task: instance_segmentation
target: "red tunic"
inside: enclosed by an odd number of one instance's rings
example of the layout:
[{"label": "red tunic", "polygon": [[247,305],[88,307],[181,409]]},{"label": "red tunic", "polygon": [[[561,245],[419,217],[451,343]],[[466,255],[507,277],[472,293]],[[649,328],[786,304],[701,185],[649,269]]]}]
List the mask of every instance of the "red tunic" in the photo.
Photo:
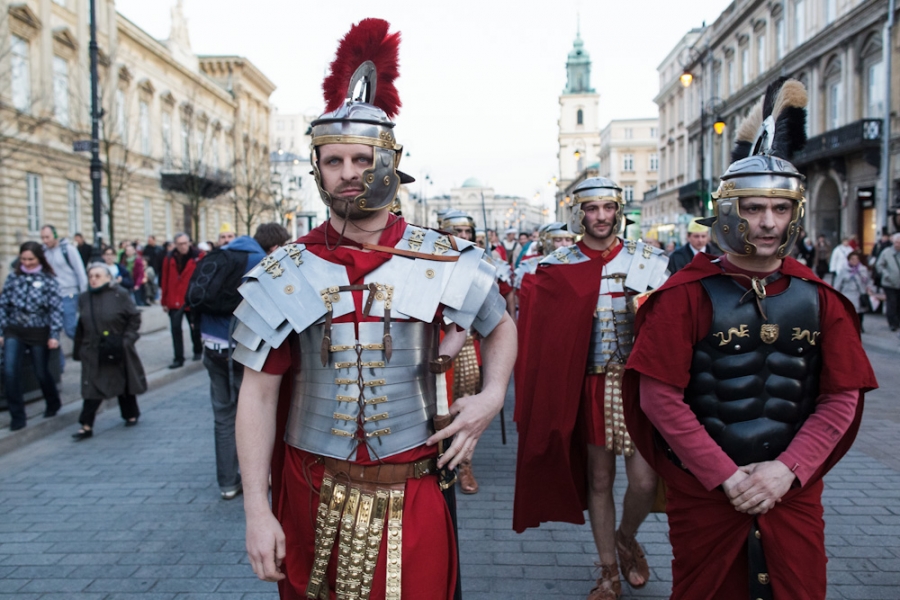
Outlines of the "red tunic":
[{"label": "red tunic", "polygon": [[[290,402],[294,371],[300,368],[296,334],[291,334],[286,342],[271,352],[263,369],[266,373],[284,375],[279,401],[276,440],[272,462],[272,487],[273,511],[285,532],[287,553],[282,569],[287,577],[279,583],[279,595],[285,600],[304,599],[314,558],[315,518],[324,466],[315,464],[317,456],[287,445],[283,442]],[[402,591],[404,597],[419,598],[452,599],[457,573],[456,548],[451,517],[434,475],[408,480],[405,491],[402,538]],[[345,239],[337,249],[330,251],[325,246],[326,230],[331,248],[337,243],[337,233],[325,223],[297,241],[318,257],[345,266],[351,285],[362,284],[366,275],[392,258],[389,253],[363,252],[346,247],[355,244]],[[386,533],[382,539],[370,599],[385,598]],[[383,459],[384,464],[407,463],[436,455],[436,447],[421,446]],[[399,242],[406,226],[404,219],[392,217],[378,241],[379,245],[393,247]],[[363,317],[362,292],[353,292],[356,312],[336,319],[334,323],[349,322],[380,321],[375,317]],[[334,600],[337,547],[336,541],[328,573],[329,586]],[[378,464],[369,455],[365,445],[360,444],[355,462],[366,465]]]},{"label": "red tunic", "polygon": [[[623,244],[603,252],[594,251],[579,243],[579,249],[591,260],[581,263],[538,268],[525,300],[525,313],[519,320],[520,358],[516,378],[516,415],[519,438],[517,458],[513,527],[518,533],[552,520],[582,524],[587,504],[587,443],[597,443],[597,436],[591,436],[585,415],[599,415],[602,433],[602,398],[603,376],[586,376],[589,343],[604,266],[618,254]],[[585,386],[586,378],[599,384],[601,406],[595,410],[597,386]]]},{"label": "red tunic", "polygon": [[[797,474],[799,485],[790,490],[772,510],[757,516],[736,512],[719,485],[738,468],[708,435],[683,400],[683,389],[687,386],[694,345],[707,335],[712,319],[712,304],[699,280],[722,272],[709,255],[699,254],[689,266],[672,276],[637,314],[637,339],[628,363],[629,374],[641,374],[641,400],[633,392],[625,397],[625,420],[637,448],[668,484],[667,509],[673,553],[673,599],[709,599],[746,597],[748,573],[746,546],[749,527],[757,519],[775,598],[816,599],[825,597],[825,561],[821,478],[849,448],[858,428],[863,406],[861,393],[876,386],[875,378],[861,344],[855,314],[842,297],[794,259],[786,259],[780,270],[784,277],[766,288],[771,294],[787,288],[790,277],[799,277],[819,284],[822,372],[816,409],[785,452],[778,458]],[[654,422],[673,447],[691,473],[674,465],[654,443]],[[731,273],[740,271],[726,260],[722,263]]]}]

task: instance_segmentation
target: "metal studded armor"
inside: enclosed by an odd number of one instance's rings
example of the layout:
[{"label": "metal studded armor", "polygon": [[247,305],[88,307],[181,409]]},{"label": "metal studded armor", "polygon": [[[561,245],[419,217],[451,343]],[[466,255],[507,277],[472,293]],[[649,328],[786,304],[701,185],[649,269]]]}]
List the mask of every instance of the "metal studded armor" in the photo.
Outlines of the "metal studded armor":
[{"label": "metal studded armor", "polygon": [[762,317],[754,301],[742,302],[748,291],[725,275],[703,279],[702,283],[712,302],[714,312],[709,334],[694,347],[690,382],[685,391],[685,400],[711,437],[738,466],[773,460],[787,448],[796,433],[815,408],[821,364],[818,295],[815,284],[793,277],[787,290],[779,294],[766,296],[764,303],[766,319]]},{"label": "metal studded armor", "polygon": [[[633,455],[634,449],[624,422],[621,386],[626,362],[634,342],[634,305],[631,301],[641,294],[651,291],[663,284],[667,278],[668,259],[660,249],[633,240],[623,241],[624,248],[604,267],[592,327],[586,372],[590,375],[605,374],[604,409],[607,449],[618,454]],[[554,250],[539,263],[541,267],[582,263],[590,260],[576,245]]]}]

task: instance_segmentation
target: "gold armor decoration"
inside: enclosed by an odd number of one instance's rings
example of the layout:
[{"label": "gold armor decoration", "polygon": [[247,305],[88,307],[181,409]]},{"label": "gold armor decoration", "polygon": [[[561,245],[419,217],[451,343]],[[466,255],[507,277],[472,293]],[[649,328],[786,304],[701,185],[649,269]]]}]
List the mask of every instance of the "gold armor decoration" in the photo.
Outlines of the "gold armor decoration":
[{"label": "gold armor decoration", "polygon": [[565,263],[567,264],[569,263],[569,259],[564,252],[558,250],[553,253],[553,254],[561,263]]},{"label": "gold armor decoration", "polygon": [[265,258],[261,263],[261,267],[269,274],[271,275],[273,279],[279,277],[284,274],[284,270],[280,265],[279,261],[270,255]]},{"label": "gold armor decoration", "polygon": [[317,512],[316,525],[315,557],[306,594],[307,598],[317,599],[319,598],[328,599],[328,588],[325,578],[327,568],[346,497],[346,487],[342,484],[335,485],[333,479],[325,477],[320,490],[320,500]]},{"label": "gold armor decoration", "polygon": [[288,257],[293,261],[296,266],[300,266],[303,262],[301,258],[302,251],[297,244],[289,244],[285,246]]},{"label": "gold armor decoration", "polygon": [[387,554],[386,568],[387,576],[385,600],[400,600],[401,596],[402,521],[403,509],[403,490],[391,490],[389,504]]},{"label": "gold armor decoration", "polygon": [[733,337],[737,337],[744,338],[749,337],[749,332],[746,324],[741,324],[739,328],[730,327],[727,333],[727,338],[725,332],[717,332],[713,335],[720,337],[720,347],[731,343]]},{"label": "gold armor decoration", "polygon": [[762,324],[760,331],[760,337],[763,342],[767,344],[772,344],[777,340],[779,333],[779,325],[775,324]]},{"label": "gold armor decoration", "polygon": [[816,341],[821,332],[811,332],[808,330],[802,330],[798,327],[794,327],[792,331],[792,335],[791,340],[794,341],[806,339],[807,342],[811,345],[816,345]]},{"label": "gold armor decoration", "polygon": [[437,239],[434,243],[434,248],[433,255],[444,255],[447,251],[452,249],[452,246],[448,236],[444,235]]},{"label": "gold armor decoration", "polygon": [[622,383],[625,366],[620,363],[611,363],[606,366],[606,372],[604,394],[604,417],[606,433],[606,449],[611,452],[628,457],[634,455],[634,448],[625,424],[622,397]]},{"label": "gold armor decoration", "polygon": [[471,396],[479,393],[481,384],[481,375],[477,360],[477,355],[474,346],[474,336],[468,335],[465,343],[454,361],[453,390],[453,398],[458,399],[467,396]]},{"label": "gold armor decoration", "polygon": [[420,251],[426,235],[425,231],[421,229],[414,229],[411,233],[410,237],[408,242],[410,249],[416,252]]}]

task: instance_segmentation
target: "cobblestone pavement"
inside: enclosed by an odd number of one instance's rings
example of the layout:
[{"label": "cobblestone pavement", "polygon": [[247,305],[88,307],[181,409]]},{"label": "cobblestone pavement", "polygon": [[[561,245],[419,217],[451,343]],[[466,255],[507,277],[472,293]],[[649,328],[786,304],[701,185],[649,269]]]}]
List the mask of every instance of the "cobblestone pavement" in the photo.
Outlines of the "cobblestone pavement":
[{"label": "cobblestone pavement", "polygon": [[[220,501],[214,474],[212,420],[205,370],[141,396],[142,417],[139,427],[125,430],[115,409],[99,414],[94,438],[76,444],[68,437],[72,430],[58,431],[0,458],[0,598],[32,599],[161,600],[214,598],[227,600],[276,599],[275,585],[258,581],[246,563],[242,503]],[[867,412],[857,445],[826,479],[826,529],[829,558],[829,598],[900,599],[900,461],[894,449],[900,436],[900,414],[895,391],[900,385],[900,371],[896,367],[900,341],[876,318],[869,317],[864,338],[883,388],[867,397]],[[587,526],[550,524],[518,536],[510,529],[516,441],[514,426],[507,420],[508,446],[501,445],[499,422],[494,423],[479,446],[474,465],[482,490],[475,496],[460,496],[462,573],[466,600],[585,598],[591,586],[595,551]],[[624,597],[668,598],[671,560],[664,517],[652,514],[638,535],[649,556],[653,577],[644,590],[625,589]],[[506,416],[512,416],[512,401],[508,399]]]}]

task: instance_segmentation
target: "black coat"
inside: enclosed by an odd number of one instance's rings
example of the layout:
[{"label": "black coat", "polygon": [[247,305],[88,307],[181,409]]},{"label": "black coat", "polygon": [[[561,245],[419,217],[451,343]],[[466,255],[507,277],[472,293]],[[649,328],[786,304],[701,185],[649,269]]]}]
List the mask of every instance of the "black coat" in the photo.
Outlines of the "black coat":
[{"label": "black coat", "polygon": [[[127,291],[117,285],[112,285],[100,291],[83,293],[79,297],[79,319],[74,342],[73,358],[82,362],[82,397],[86,399],[105,399],[127,394],[139,395],[147,390],[146,377],[135,344],[139,337],[141,315]],[[103,331],[122,336],[124,344],[124,361],[117,365],[100,364],[99,355],[99,339]]]},{"label": "black coat", "polygon": [[[693,260],[694,254],[689,243],[686,243],[672,253],[669,257],[669,263],[667,268],[670,274],[673,274],[686,266]],[[708,243],[703,250],[705,252],[711,252],[711,247]]]}]

